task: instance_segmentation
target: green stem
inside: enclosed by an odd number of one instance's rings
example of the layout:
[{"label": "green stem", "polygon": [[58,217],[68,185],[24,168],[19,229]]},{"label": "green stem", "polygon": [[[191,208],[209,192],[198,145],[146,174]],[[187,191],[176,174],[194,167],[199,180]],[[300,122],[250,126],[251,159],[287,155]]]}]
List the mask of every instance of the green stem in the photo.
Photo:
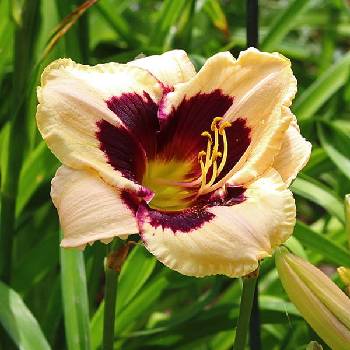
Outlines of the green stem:
[{"label": "green stem", "polygon": [[[117,293],[118,276],[118,272],[108,266],[108,260],[105,269],[105,283],[104,316],[103,341],[103,350],[113,350],[114,339],[115,319],[115,313]],[[107,261],[112,249],[112,245],[111,244],[107,246]]]},{"label": "green stem", "polygon": [[235,342],[234,340],[233,350],[244,350],[246,343],[248,330],[249,328],[249,324],[253,302],[254,297],[255,287],[258,275],[256,275],[243,278],[243,287],[238,321],[236,331]]}]

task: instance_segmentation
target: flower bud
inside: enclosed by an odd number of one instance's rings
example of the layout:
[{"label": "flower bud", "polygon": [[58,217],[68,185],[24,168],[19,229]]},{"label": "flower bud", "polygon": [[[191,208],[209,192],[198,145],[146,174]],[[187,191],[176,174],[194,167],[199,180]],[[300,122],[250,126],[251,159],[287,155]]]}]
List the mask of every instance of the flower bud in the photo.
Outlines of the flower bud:
[{"label": "flower bud", "polygon": [[337,271],[340,278],[345,285],[346,287],[346,291],[349,296],[350,294],[350,268],[343,267],[339,267],[338,269],[337,267]]},{"label": "flower bud", "polygon": [[323,349],[322,345],[315,341],[312,341],[307,345],[306,350],[323,350]]},{"label": "flower bud", "polygon": [[282,247],[276,250],[276,264],[282,284],[290,299],[295,305],[301,314],[319,336],[334,350],[341,350],[350,349],[350,300],[325,274],[308,262],[290,253],[287,249]]}]

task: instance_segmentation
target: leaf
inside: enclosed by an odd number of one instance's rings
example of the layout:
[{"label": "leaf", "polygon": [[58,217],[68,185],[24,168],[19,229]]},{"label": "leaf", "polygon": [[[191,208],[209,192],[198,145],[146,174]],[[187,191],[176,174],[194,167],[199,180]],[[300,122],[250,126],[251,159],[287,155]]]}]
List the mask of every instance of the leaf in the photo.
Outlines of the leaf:
[{"label": "leaf", "polygon": [[[160,273],[142,288],[142,290],[122,312],[116,315],[116,329],[115,334],[120,335],[133,325],[137,319],[141,316],[153,305],[157,302],[157,300],[169,284],[167,277],[168,270]],[[98,349],[102,343],[102,336],[103,314],[104,303],[102,302],[94,316],[91,323],[92,345],[93,349]]]},{"label": "leaf", "polygon": [[86,284],[85,266],[83,254],[81,251],[75,250],[71,250],[60,248],[61,270],[61,279],[62,293],[64,312],[64,320],[67,346],[69,350],[89,350],[91,347],[89,323],[89,308]]},{"label": "leaf", "polygon": [[162,6],[158,13],[158,18],[154,26],[155,29],[150,37],[150,44],[157,46],[161,46],[165,43],[166,38],[169,33],[172,26],[175,26],[184,9],[185,6],[190,4],[190,1],[186,2],[185,0],[165,0],[162,4]]},{"label": "leaf", "polygon": [[53,155],[47,147],[44,141],[42,141],[29,156],[25,161],[20,176],[18,194],[16,202],[16,211],[17,217],[21,212],[31,197],[41,184],[49,181],[53,176],[58,166],[58,161]]},{"label": "leaf", "polygon": [[204,5],[204,9],[207,14],[210,18],[215,26],[216,27],[226,35],[229,35],[229,29],[226,16],[225,13],[222,8],[219,0],[207,0]]},{"label": "leaf", "polygon": [[349,76],[350,58],[350,52],[344,56],[344,57],[334,64],[328,69],[311,84],[295,102],[293,110],[298,119],[301,123],[311,118],[318,110],[339,88],[345,84]]},{"label": "leaf", "polygon": [[324,149],[327,153],[329,157],[338,168],[350,181],[350,137],[339,129],[335,127],[330,123],[325,123],[323,124],[319,124],[317,129],[320,140],[322,145]]},{"label": "leaf", "polygon": [[25,293],[46,275],[50,271],[57,266],[58,259],[57,248],[58,244],[57,239],[54,235],[50,235],[39,241],[28,253],[26,253],[18,266],[14,269],[12,285],[21,293]]},{"label": "leaf", "polygon": [[[116,2],[112,0],[104,0],[97,3],[96,7],[109,25],[120,37],[128,42],[129,46],[133,47],[141,44],[133,34],[132,36],[132,31],[130,28],[130,24],[123,18],[122,13],[129,0],[124,0]],[[137,56],[138,53],[133,56]],[[110,9],[113,8],[113,11]]]},{"label": "leaf", "polygon": [[326,237],[325,235],[319,234],[303,223],[298,220],[295,229],[294,236],[306,247],[318,253],[320,253],[325,260],[333,263],[337,266],[345,266],[350,267],[350,252],[335,243]]},{"label": "leaf", "polygon": [[56,29],[55,32],[50,41],[47,45],[42,56],[41,60],[44,60],[51,50],[56,46],[59,41],[70,29],[88,9],[95,4],[99,0],[88,0],[76,7],[73,12],[70,13],[64,18]]},{"label": "leaf", "polygon": [[287,3],[288,5],[285,9],[278,14],[275,20],[270,27],[269,30],[263,39],[261,45],[262,50],[267,51],[271,51],[276,49],[279,44],[288,33],[296,24],[296,20],[307,8],[310,3],[310,0],[294,0]]},{"label": "leaf", "polygon": [[22,165],[26,144],[27,135],[26,128],[26,113],[28,110],[28,103],[26,99],[28,91],[31,85],[32,76],[36,71],[33,67],[33,52],[35,48],[36,41],[35,39],[38,33],[38,26],[40,15],[40,4],[39,0],[24,0],[21,9],[21,25],[16,28],[14,51],[14,73],[12,77],[12,84],[10,109],[11,117],[9,129],[9,136],[5,146],[7,149],[6,156],[2,155],[1,174],[1,208],[0,231],[0,274],[4,281],[9,281],[11,276],[12,253],[13,239],[15,235],[15,205],[18,188],[19,176]]},{"label": "leaf", "polygon": [[137,245],[132,251],[128,257],[121,270],[119,277],[118,287],[117,308],[117,314],[122,311],[135,296],[149,278],[151,274],[154,269],[156,263],[156,259],[149,253],[146,250],[142,245]]},{"label": "leaf", "polygon": [[303,178],[299,177],[295,180],[291,187],[292,191],[297,194],[317,204],[339,219],[343,224],[345,220],[344,213],[343,204],[341,200],[328,188],[322,184],[314,180],[311,181],[310,178],[303,174]]},{"label": "leaf", "polygon": [[19,295],[12,289],[0,281],[0,321],[5,330],[6,330],[18,348],[22,350],[48,350],[50,347],[42,332],[38,323]]}]

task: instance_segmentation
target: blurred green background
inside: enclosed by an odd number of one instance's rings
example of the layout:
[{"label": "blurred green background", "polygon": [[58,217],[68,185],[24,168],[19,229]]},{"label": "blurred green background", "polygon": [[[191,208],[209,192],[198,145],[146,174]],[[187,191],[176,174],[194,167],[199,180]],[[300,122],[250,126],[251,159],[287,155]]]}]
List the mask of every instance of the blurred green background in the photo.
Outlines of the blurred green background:
[{"label": "blurred green background", "polygon": [[[245,32],[245,0],[100,0],[84,11],[72,12],[83,2],[75,0],[0,0],[0,178],[1,182],[0,257],[0,349],[67,349],[72,350],[101,349],[102,336],[104,276],[103,272],[104,244],[96,243],[83,252],[59,249],[59,228],[57,215],[49,196],[50,182],[59,164],[41,139],[35,124],[36,90],[42,69],[51,61],[60,57],[69,57],[81,63],[92,64],[113,61],[124,63],[140,55],[156,54],[174,48],[186,49],[198,70],[208,57],[219,51],[230,50],[235,56],[246,47]],[[294,236],[287,243],[292,250],[324,269],[343,287],[335,272],[338,266],[350,266],[350,257],[343,204],[344,195],[350,192],[350,89],[349,78],[350,56],[350,10],[346,0],[260,0],[260,49],[267,51],[278,51],[290,58],[298,83],[298,92],[293,108],[305,137],[313,143],[312,159],[291,187],[297,198],[298,221]],[[129,349],[224,350],[232,347],[241,291],[241,282],[221,276],[199,279],[185,277],[164,267],[140,246],[136,246],[129,255],[120,275],[118,292],[115,349]],[[262,264],[260,278],[260,311],[263,349],[303,350],[311,340],[319,340],[289,301],[282,288],[272,259],[266,259]]]}]

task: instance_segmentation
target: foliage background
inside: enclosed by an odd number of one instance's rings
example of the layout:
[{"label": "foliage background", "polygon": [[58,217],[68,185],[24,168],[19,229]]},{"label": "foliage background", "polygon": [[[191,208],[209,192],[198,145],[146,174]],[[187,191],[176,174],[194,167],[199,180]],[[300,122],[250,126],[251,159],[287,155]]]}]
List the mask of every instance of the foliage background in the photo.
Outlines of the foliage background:
[{"label": "foliage background", "polygon": [[[97,243],[82,252],[59,249],[59,227],[56,212],[49,198],[50,180],[59,164],[41,140],[35,125],[36,89],[43,67],[56,58],[66,56],[82,63],[93,64],[111,61],[126,62],[141,54],[150,55],[174,48],[182,48],[188,51],[197,68],[210,56],[218,51],[229,50],[236,56],[245,46],[245,1],[241,0],[101,0],[94,5],[71,27],[74,16],[68,19],[67,33],[59,32],[61,39],[47,56],[45,50],[57,27],[82,1],[75,0],[0,0],[0,178],[1,182],[0,257],[1,280],[0,287],[0,345],[2,349],[100,349],[102,340],[103,298],[104,279],[103,272],[104,245]],[[344,195],[350,192],[350,89],[349,78],[350,10],[345,0],[260,0],[260,40],[262,50],[281,52],[292,60],[299,87],[293,110],[297,116],[303,133],[313,144],[312,159],[292,186],[297,199],[298,221],[294,237],[287,242],[290,248],[324,269],[342,286],[334,271],[337,266],[350,266],[343,202]],[[115,349],[131,349],[225,350],[232,346],[242,283],[221,276],[199,279],[182,276],[162,266],[140,246],[136,246],[129,255],[119,278]],[[283,291],[272,259],[266,259],[262,265],[260,279],[260,313],[264,349],[305,349],[307,343],[318,338],[300,316]]]}]

